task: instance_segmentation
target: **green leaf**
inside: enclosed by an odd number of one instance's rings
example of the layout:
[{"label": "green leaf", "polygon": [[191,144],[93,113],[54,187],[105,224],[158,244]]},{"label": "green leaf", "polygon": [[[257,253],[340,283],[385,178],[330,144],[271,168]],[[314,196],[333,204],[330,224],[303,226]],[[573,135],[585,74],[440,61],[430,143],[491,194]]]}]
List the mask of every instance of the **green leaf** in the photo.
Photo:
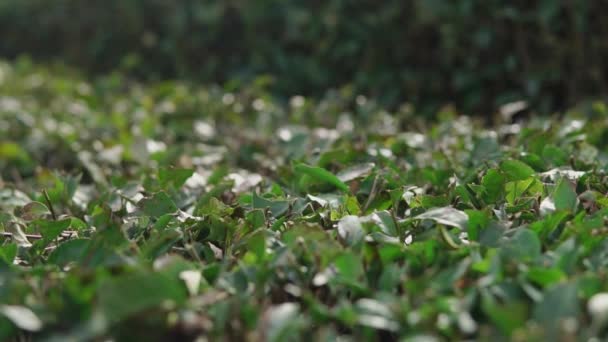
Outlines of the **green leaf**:
[{"label": "green leaf", "polygon": [[211,198],[206,204],[200,207],[196,214],[202,216],[208,216],[223,217],[230,216],[233,212],[233,208],[225,204],[219,199],[215,198]]},{"label": "green leaf", "polygon": [[175,220],[175,216],[171,214],[166,214],[161,216],[160,216],[154,224],[153,227],[155,230],[159,230],[159,231],[163,230],[167,228],[171,222]]},{"label": "green leaf", "polygon": [[513,260],[521,262],[535,262],[541,255],[541,243],[536,233],[528,229],[519,229],[511,238],[504,243],[501,249],[502,251],[502,255],[509,260]]},{"label": "green leaf", "polygon": [[266,226],[266,218],[264,214],[264,211],[260,209],[256,209],[249,211],[246,215],[246,220],[252,230],[262,227]]},{"label": "green leaf", "polygon": [[320,266],[322,268],[334,261],[337,254],[342,251],[342,245],[334,238],[330,238],[320,225],[300,223],[285,232],[282,239],[290,249],[295,249],[303,243],[308,249],[316,251],[318,254]]},{"label": "green leaf", "polygon": [[490,221],[487,227],[479,232],[479,241],[482,246],[492,248],[500,246],[500,241],[505,231],[505,227],[498,223],[494,221]]},{"label": "green leaf", "polygon": [[360,215],[361,213],[361,209],[356,197],[354,196],[347,196],[345,202],[345,207],[348,213],[352,214],[353,215]]},{"label": "green leaf", "polygon": [[339,236],[347,245],[351,246],[359,244],[363,239],[365,235],[365,232],[359,218],[360,217],[349,215],[342,218],[338,223],[337,227]]},{"label": "green leaf", "polygon": [[0,159],[19,161],[26,162],[30,160],[30,158],[26,150],[22,148],[19,144],[12,142],[0,142]]},{"label": "green leaf", "polygon": [[50,214],[50,210],[43,203],[37,202],[30,202],[21,208],[19,215],[23,220],[28,221],[32,221],[42,217],[48,214]]},{"label": "green leaf", "polygon": [[488,204],[494,203],[500,199],[503,193],[504,185],[505,181],[505,177],[495,169],[489,169],[486,173],[482,179],[481,185],[484,187],[483,198],[484,202]]},{"label": "green leaf", "polygon": [[194,171],[193,169],[169,168],[160,168],[158,174],[159,180],[162,187],[165,188],[169,185],[171,185],[176,188],[182,187],[185,182],[193,175]]},{"label": "green leaf", "polygon": [[490,218],[488,214],[484,211],[471,210],[467,210],[466,213],[468,217],[467,234],[468,239],[472,241],[479,241],[480,232],[488,227],[490,223]]},{"label": "green leaf", "polygon": [[49,257],[48,262],[59,266],[63,266],[68,264],[72,262],[76,262],[81,261],[87,251],[89,250],[91,241],[87,239],[74,239],[60,244],[57,248],[53,250]]},{"label": "green leaf", "polygon": [[555,210],[564,210],[570,212],[576,211],[576,207],[578,203],[577,194],[574,190],[573,185],[565,178],[561,178],[558,183],[556,187],[552,197],[555,205]]},{"label": "green leaf", "polygon": [[560,270],[555,268],[546,268],[536,267],[529,270],[526,275],[528,279],[537,284],[544,287],[554,284],[566,279],[566,275]]},{"label": "green leaf", "polygon": [[507,302],[503,304],[498,303],[484,295],[482,298],[482,309],[485,314],[489,316],[491,321],[505,334],[509,336],[517,329],[523,326],[527,319],[527,305],[522,302]]},{"label": "green leaf", "polygon": [[370,175],[375,165],[372,163],[366,163],[364,164],[360,164],[352,166],[346,169],[339,172],[336,176],[343,182],[347,182]]},{"label": "green leaf", "polygon": [[178,208],[168,195],[162,191],[155,194],[151,197],[145,198],[141,200],[138,204],[139,206],[147,216],[155,217],[159,217],[163,215],[177,212]]},{"label": "green leaf", "polygon": [[506,195],[505,197],[507,201],[510,205],[515,205],[516,201],[522,198],[523,195],[532,187],[536,180],[535,178],[529,178],[519,181],[515,181],[506,183],[505,186]]},{"label": "green leaf", "polygon": [[544,159],[550,161],[553,165],[558,166],[566,165],[568,160],[568,153],[563,149],[553,144],[549,144],[543,148],[542,155]]},{"label": "green leaf", "polygon": [[330,184],[343,191],[348,193],[350,190],[347,184],[342,181],[335,175],[328,171],[324,169],[319,167],[315,167],[300,163],[295,165],[294,169],[297,173],[311,177],[313,180],[324,183]]},{"label": "green leaf", "polygon": [[144,273],[128,275],[106,281],[99,287],[99,304],[102,311],[107,319],[112,322],[119,322],[135,314],[148,309],[157,308],[166,301],[172,301],[176,304],[182,303],[187,298],[186,288],[176,276],[174,280],[168,275],[161,273]]},{"label": "green leaf", "polygon": [[11,321],[19,328],[27,331],[34,332],[41,330],[43,326],[43,323],[33,311],[27,307],[15,305],[0,305],[0,313]]},{"label": "green leaf", "polygon": [[361,260],[358,256],[351,252],[345,252],[337,257],[335,261],[335,265],[341,277],[345,279],[350,282],[356,282],[359,277],[365,272],[362,265]]},{"label": "green leaf", "polygon": [[533,315],[534,320],[542,324],[545,329],[549,333],[548,338],[554,339],[559,336],[563,320],[569,318],[576,319],[579,315],[579,300],[577,294],[578,290],[575,283],[565,283],[556,285],[547,290],[542,299],[534,308]]},{"label": "green leaf", "polygon": [[14,243],[10,243],[2,246],[0,246],[0,259],[2,259],[6,264],[11,265],[13,264],[14,260],[17,255],[18,250],[18,246]]},{"label": "green leaf", "polygon": [[396,227],[395,221],[389,211],[379,211],[375,213],[376,217],[380,220],[379,225],[383,233],[384,233],[390,236],[397,236],[398,234],[397,225]]},{"label": "green leaf", "polygon": [[70,228],[78,231],[81,230],[88,228],[88,226],[85,222],[78,218],[74,217],[71,218]]},{"label": "green leaf", "polygon": [[429,219],[435,221],[440,224],[448,226],[456,227],[462,230],[467,230],[468,217],[466,213],[451,207],[445,207],[441,208],[437,208],[431,209],[422,214],[420,214],[414,218],[420,220],[425,219]]},{"label": "green leaf", "polygon": [[67,218],[62,220],[56,221],[37,221],[37,224],[40,230],[40,232],[43,238],[34,244],[39,248],[43,248],[49,245],[48,244],[61,235],[62,232],[69,228],[73,219]]},{"label": "green leaf", "polygon": [[263,260],[266,252],[266,241],[264,233],[264,230],[259,230],[247,236],[247,244],[248,250],[254,254],[257,258],[257,260]]},{"label": "green leaf", "polygon": [[269,209],[273,217],[277,218],[283,215],[288,211],[289,207],[289,202],[284,200],[269,200],[265,198],[261,197],[255,193],[253,193],[252,198],[252,209],[262,209],[264,210]]},{"label": "green leaf", "polygon": [[416,207],[420,206],[426,209],[430,209],[438,207],[443,207],[449,205],[449,199],[445,196],[420,195],[415,197],[414,201],[411,204],[412,207]]},{"label": "green leaf", "polygon": [[150,260],[154,260],[164,254],[170,251],[171,247],[175,245],[178,242],[183,239],[183,234],[179,231],[175,229],[165,229],[161,230],[156,230],[152,232],[146,242],[141,249],[141,255],[144,256]]},{"label": "green leaf", "polygon": [[507,181],[517,181],[524,180],[533,176],[535,173],[534,169],[522,162],[517,160],[506,160],[501,163],[500,168],[505,175]]}]

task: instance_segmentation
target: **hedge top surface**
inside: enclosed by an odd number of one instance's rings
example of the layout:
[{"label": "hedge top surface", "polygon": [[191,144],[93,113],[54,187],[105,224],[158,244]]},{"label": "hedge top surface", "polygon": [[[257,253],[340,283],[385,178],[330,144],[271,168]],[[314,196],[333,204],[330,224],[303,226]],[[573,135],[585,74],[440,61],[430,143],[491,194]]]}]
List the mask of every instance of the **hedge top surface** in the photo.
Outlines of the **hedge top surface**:
[{"label": "hedge top surface", "polygon": [[389,114],[371,101],[349,104],[339,93],[318,102],[296,97],[288,107],[278,104],[254,86],[238,93],[171,82],[140,86],[114,75],[89,83],[75,75],[24,64],[0,64],[0,273],[0,337],[4,340],[30,334],[35,339],[193,340],[201,335],[212,340],[334,340],[339,337],[360,340],[404,340],[505,339],[522,340],[606,338],[607,309],[606,292],[608,185],[606,181],[607,107],[601,103],[553,119],[534,118],[526,123],[497,122],[492,128],[445,110],[436,123],[422,122],[406,109]]}]

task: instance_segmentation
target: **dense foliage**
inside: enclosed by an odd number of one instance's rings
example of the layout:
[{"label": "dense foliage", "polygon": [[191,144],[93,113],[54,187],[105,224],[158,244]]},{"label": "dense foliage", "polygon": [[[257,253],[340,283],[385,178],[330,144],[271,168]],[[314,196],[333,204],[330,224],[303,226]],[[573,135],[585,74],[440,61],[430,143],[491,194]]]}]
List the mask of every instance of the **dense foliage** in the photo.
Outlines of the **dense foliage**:
[{"label": "dense foliage", "polygon": [[359,340],[439,340],[450,339],[574,340],[608,337],[607,229],[608,205],[606,176],[608,132],[606,104],[600,103],[570,112],[560,119],[515,123],[505,114],[492,128],[444,109],[437,123],[421,122],[407,107],[390,114],[362,96],[353,103],[338,92],[319,101],[294,96],[288,106],[280,106],[255,87],[236,93],[172,82],[144,85],[128,82],[117,73],[90,83],[66,70],[51,72],[24,62],[0,65],[0,225],[3,229],[0,248],[0,339],[27,338],[57,340],[158,340],[207,338],[211,340],[332,340],[349,337]]},{"label": "dense foliage", "polygon": [[584,97],[603,96],[608,88],[608,68],[602,56],[608,55],[605,3],[599,0],[573,0],[569,1],[537,0],[532,1],[462,0],[458,1],[414,0],[357,1],[347,0],[301,1],[267,0],[174,0],[2,0],[0,4],[0,55],[5,57],[28,53],[40,58],[54,58],[95,71],[106,71],[120,68],[140,77],[187,78],[220,83],[236,80],[250,82],[260,74],[271,75],[273,93],[285,95],[322,95],[328,87],[353,86],[357,91],[391,106],[406,101],[419,107],[434,108],[451,102],[469,113],[487,114],[506,102],[524,99],[543,112],[563,109]]}]

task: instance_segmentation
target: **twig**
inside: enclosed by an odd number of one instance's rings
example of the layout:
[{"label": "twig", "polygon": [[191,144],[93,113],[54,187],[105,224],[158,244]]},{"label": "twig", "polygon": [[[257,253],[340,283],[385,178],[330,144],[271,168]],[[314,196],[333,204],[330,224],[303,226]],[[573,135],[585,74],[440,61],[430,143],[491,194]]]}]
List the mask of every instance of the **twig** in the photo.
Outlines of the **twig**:
[{"label": "twig", "polygon": [[[27,239],[38,240],[43,238],[43,236],[39,234],[24,234],[24,235]],[[69,238],[76,234],[76,231],[69,230],[71,231],[64,231],[59,235],[64,238]],[[10,232],[0,232],[0,235],[4,237],[8,237],[12,238],[14,234]]]},{"label": "twig", "polygon": [[379,178],[379,175],[375,175],[377,176],[375,177],[372,185],[372,190],[371,188],[370,193],[367,200],[362,209],[362,212],[365,213],[371,203],[375,198],[377,191],[378,182]]},{"label": "twig", "polygon": [[44,196],[52,216],[53,220],[57,220],[57,217],[53,206],[47,191],[45,190],[47,189],[43,189],[42,192]]},{"label": "twig", "polygon": [[[38,239],[42,239],[42,237],[41,235],[29,234],[24,234],[24,236],[28,239],[36,240]],[[0,234],[5,237],[13,237],[14,234],[10,232],[1,232]]]}]

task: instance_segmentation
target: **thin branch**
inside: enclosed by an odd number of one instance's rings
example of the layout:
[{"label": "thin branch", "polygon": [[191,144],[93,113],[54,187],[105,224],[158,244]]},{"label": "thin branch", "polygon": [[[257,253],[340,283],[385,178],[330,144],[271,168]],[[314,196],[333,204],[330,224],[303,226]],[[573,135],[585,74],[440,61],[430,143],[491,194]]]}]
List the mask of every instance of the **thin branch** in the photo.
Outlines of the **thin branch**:
[{"label": "thin branch", "polygon": [[[64,231],[59,235],[64,238],[69,238],[76,234],[76,231],[68,230],[70,231]],[[39,234],[24,234],[24,235],[27,239],[38,240],[43,238],[43,236]],[[10,232],[0,232],[0,235],[4,237],[12,238],[14,234]]]},{"label": "thin branch", "polygon": [[53,220],[57,220],[57,217],[53,206],[47,191],[45,190],[47,189],[43,189],[42,192],[44,196],[52,216]]},{"label": "thin branch", "polygon": [[[24,236],[28,239],[36,240],[41,239],[42,239],[42,237],[41,235],[33,234],[24,234]],[[12,238],[14,234],[10,232],[1,232],[0,234],[5,237],[10,237]]]},{"label": "thin branch", "polygon": [[376,177],[374,179],[370,193],[367,200],[362,209],[362,212],[365,213],[371,203],[375,198],[377,193],[377,189],[379,178],[380,178],[379,175],[376,175]]}]

